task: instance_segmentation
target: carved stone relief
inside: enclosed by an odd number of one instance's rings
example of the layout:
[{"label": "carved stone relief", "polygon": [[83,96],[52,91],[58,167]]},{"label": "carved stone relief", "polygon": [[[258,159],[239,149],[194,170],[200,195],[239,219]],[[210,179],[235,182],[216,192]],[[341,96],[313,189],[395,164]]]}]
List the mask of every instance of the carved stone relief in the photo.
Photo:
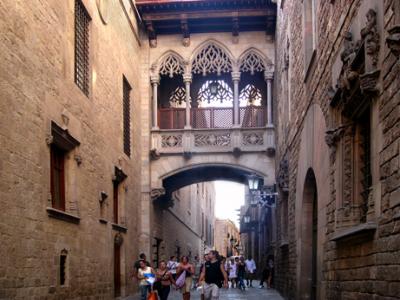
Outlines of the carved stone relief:
[{"label": "carved stone relief", "polygon": [[195,58],[192,63],[192,72],[195,74],[201,74],[204,76],[210,73],[215,73],[220,76],[223,73],[227,73],[232,71],[232,62],[228,55],[219,47],[212,43],[205,47],[199,52]]},{"label": "carved stone relief", "polygon": [[278,185],[282,191],[287,193],[289,190],[289,166],[287,158],[283,158],[280,163],[278,172],[277,181]]},{"label": "carved stone relief", "polygon": [[210,147],[208,146],[217,147],[226,147],[231,145],[231,133],[210,133],[206,134],[196,134],[194,135],[195,141],[195,146],[198,147]]},{"label": "carved stone relief", "polygon": [[172,54],[171,54],[166,57],[163,60],[160,65],[159,70],[159,74],[162,75],[167,75],[171,78],[176,74],[183,74],[184,72],[184,67],[183,63],[179,58]]},{"label": "carved stone relief", "polygon": [[249,133],[243,133],[242,138],[242,144],[246,146],[261,146],[264,144],[264,140],[263,133],[261,132],[253,132]]},{"label": "carved stone relief", "polygon": [[165,195],[166,192],[164,188],[155,188],[150,191],[150,196],[152,200],[154,200],[164,195]]},{"label": "carved stone relief", "polygon": [[175,135],[162,135],[161,147],[163,148],[167,148],[182,147],[182,134],[177,134]]}]

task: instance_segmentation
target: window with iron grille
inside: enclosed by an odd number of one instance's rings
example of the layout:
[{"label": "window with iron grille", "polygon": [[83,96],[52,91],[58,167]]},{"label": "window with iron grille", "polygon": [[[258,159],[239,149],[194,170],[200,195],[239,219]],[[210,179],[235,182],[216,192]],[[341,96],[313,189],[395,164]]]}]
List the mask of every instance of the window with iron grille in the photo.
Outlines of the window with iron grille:
[{"label": "window with iron grille", "polygon": [[130,156],[131,152],[130,147],[130,96],[131,87],[125,77],[123,77],[123,139],[124,153]]},{"label": "window with iron grille", "polygon": [[75,3],[75,82],[79,88],[83,91],[86,96],[90,95],[89,94],[90,70],[89,67],[89,24],[91,19],[81,0],[76,0]]}]

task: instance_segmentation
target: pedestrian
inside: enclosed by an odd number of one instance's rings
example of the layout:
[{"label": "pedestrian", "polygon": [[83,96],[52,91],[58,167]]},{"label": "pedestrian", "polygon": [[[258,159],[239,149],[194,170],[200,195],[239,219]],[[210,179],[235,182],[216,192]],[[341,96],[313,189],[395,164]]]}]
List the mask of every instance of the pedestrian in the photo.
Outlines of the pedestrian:
[{"label": "pedestrian", "polygon": [[198,286],[200,274],[201,274],[201,269],[202,263],[200,261],[199,257],[196,255],[194,259],[194,269],[193,280],[193,284],[192,288],[194,289]]},{"label": "pedestrian", "polygon": [[247,260],[245,261],[246,267],[246,273],[247,287],[253,287],[252,283],[254,279],[256,271],[256,265],[254,259],[253,260],[252,256],[249,256]]},{"label": "pedestrian", "polygon": [[201,300],[204,300],[204,279],[205,278],[201,279],[201,275],[203,271],[204,267],[205,269],[205,263],[210,260],[209,259],[208,253],[203,255],[203,263],[201,265],[200,269],[200,273],[199,280],[197,286],[200,287],[201,285]]},{"label": "pedestrian", "polygon": [[181,289],[182,294],[183,296],[183,300],[190,300],[190,295],[192,284],[194,271],[194,267],[189,261],[189,257],[187,256],[183,256],[180,263],[177,268],[177,279],[184,271],[186,275],[185,279],[185,283]]},{"label": "pedestrian", "polygon": [[133,272],[133,277],[137,279],[138,269],[139,271],[140,266],[140,262],[143,261],[145,262],[146,266],[150,266],[150,264],[147,260],[146,255],[143,253],[142,252],[139,256],[139,259],[134,263]]},{"label": "pedestrian", "polygon": [[171,289],[171,284],[175,285],[175,281],[173,277],[171,272],[167,269],[167,265],[165,261],[163,259],[160,263],[159,267],[156,272],[156,282],[154,285],[154,289],[157,290],[158,295],[160,300],[167,300]]},{"label": "pedestrian", "polygon": [[237,286],[240,290],[245,291],[245,287],[244,280],[246,272],[246,266],[245,262],[244,257],[239,257],[241,258],[236,258],[235,260],[237,263]]},{"label": "pedestrian", "polygon": [[222,286],[222,281],[224,287],[227,288],[228,286],[228,277],[223,265],[219,259],[218,261],[218,252],[214,250],[211,250],[208,255],[209,261],[206,262],[200,277],[200,281],[204,280],[205,282],[203,287],[204,291],[204,296],[205,300],[219,300],[219,290]]},{"label": "pedestrian", "polygon": [[137,277],[139,281],[139,288],[141,296],[141,300],[147,300],[147,295],[151,290],[151,282],[148,280],[155,276],[154,270],[149,266],[148,267],[145,260],[141,260],[140,262],[139,260],[139,266],[140,266],[137,273]]},{"label": "pedestrian", "polygon": [[228,267],[229,281],[231,282],[231,286],[233,289],[237,285],[236,281],[237,277],[237,265],[234,258],[232,257],[228,263]]},{"label": "pedestrian", "polygon": [[167,267],[168,269],[171,273],[175,281],[176,279],[176,272],[178,264],[178,263],[175,256],[171,256],[169,262],[168,260]]}]

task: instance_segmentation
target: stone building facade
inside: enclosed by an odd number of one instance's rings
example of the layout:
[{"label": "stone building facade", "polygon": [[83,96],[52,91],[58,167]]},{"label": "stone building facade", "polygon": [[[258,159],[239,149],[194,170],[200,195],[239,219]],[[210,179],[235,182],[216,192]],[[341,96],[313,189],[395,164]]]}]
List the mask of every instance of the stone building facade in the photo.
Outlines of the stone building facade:
[{"label": "stone building facade", "polygon": [[157,265],[160,260],[168,260],[170,256],[174,255],[179,259],[184,255],[188,256],[191,261],[196,257],[202,257],[206,249],[214,248],[215,212],[215,190],[213,182],[204,182],[202,183],[190,185],[176,191],[173,195],[174,206],[163,210],[158,211],[161,218],[156,218],[153,228],[158,228],[154,234],[154,241],[152,254],[154,265]]},{"label": "stone building facade", "polygon": [[399,92],[399,1],[370,1],[366,0],[328,1],[282,1],[278,3],[276,42],[276,66],[275,97],[278,107],[276,112],[277,126],[277,178],[280,195],[278,206],[278,247],[276,253],[276,286],[289,299],[398,299],[400,292],[400,246],[399,193],[400,189],[399,156],[400,129]]},{"label": "stone building facade", "polygon": [[228,219],[216,219],[215,224],[215,231],[214,236],[215,244],[215,248],[219,253],[221,255],[225,257],[236,256],[240,255],[238,248],[240,244],[240,235],[239,230],[234,222]]},{"label": "stone building facade", "polygon": [[139,254],[137,237],[138,222],[142,217],[140,210],[141,183],[136,179],[144,172],[141,163],[142,147],[140,85],[140,66],[134,63],[141,60],[139,32],[129,1],[109,1],[107,7],[102,6],[103,1],[72,1],[18,2],[5,0],[0,3],[1,52],[0,77],[0,150],[1,162],[0,173],[1,233],[0,254],[0,299],[51,299],[110,298],[132,292],[131,264]]}]

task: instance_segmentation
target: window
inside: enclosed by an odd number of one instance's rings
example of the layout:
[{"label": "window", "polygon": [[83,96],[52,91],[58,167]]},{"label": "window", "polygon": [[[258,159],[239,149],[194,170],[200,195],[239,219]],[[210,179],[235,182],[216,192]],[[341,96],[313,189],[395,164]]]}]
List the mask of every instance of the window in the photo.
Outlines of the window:
[{"label": "window", "polygon": [[306,70],[308,70],[314,54],[314,50],[316,49],[315,32],[316,25],[315,20],[315,0],[304,0],[303,5],[304,5],[303,10],[303,28],[304,40],[305,62],[305,66]]},{"label": "window", "polygon": [[50,188],[52,204],[52,208],[59,210],[66,211],[66,203],[65,199],[66,191],[65,185],[66,171],[66,155],[76,147],[79,146],[80,143],[70,135],[67,129],[64,129],[58,126],[56,123],[52,122],[51,125],[51,132],[50,155]]},{"label": "window", "polygon": [[89,56],[89,24],[91,19],[81,0],[76,0],[75,3],[75,83],[82,91],[86,96],[89,96],[89,83],[90,79]]},{"label": "window", "polygon": [[65,163],[64,159],[65,153],[62,149],[59,148],[55,145],[51,145],[50,151],[51,153],[51,189],[52,203],[52,207],[61,210],[65,211],[65,171],[64,173],[65,167]]},{"label": "window", "polygon": [[120,201],[119,197],[119,193],[120,185],[127,177],[127,176],[120,168],[116,167],[115,168],[115,172],[113,182],[113,221],[115,224],[119,224],[119,220],[120,218],[119,213],[120,205],[119,201]]},{"label": "window", "polygon": [[66,284],[66,279],[67,272],[66,268],[67,260],[67,252],[64,248],[64,250],[62,250],[60,256],[60,260],[59,275],[60,285],[63,286]]},{"label": "window", "polygon": [[129,156],[130,156],[131,152],[130,145],[131,147],[130,138],[130,97],[131,87],[125,77],[123,77],[123,141],[124,153]]}]

